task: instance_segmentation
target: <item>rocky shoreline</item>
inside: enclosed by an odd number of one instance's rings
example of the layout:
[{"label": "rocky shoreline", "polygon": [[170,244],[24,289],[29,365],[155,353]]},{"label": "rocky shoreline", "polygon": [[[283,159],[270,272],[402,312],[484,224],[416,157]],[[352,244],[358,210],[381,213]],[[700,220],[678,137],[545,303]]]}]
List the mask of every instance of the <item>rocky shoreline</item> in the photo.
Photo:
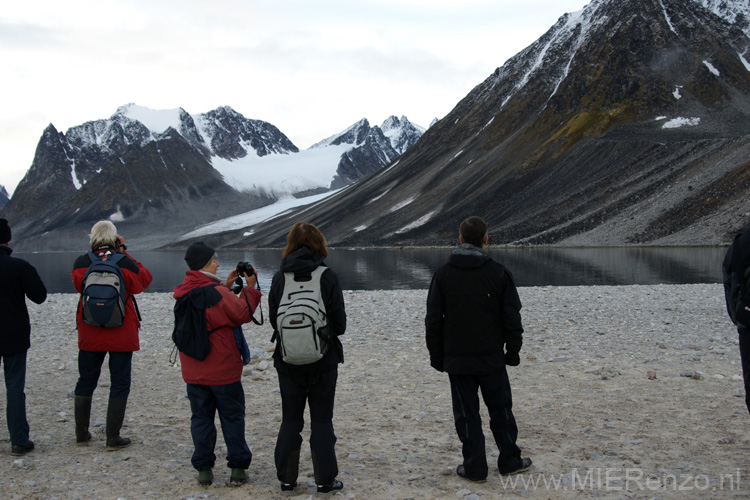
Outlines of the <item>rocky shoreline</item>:
[{"label": "rocky shoreline", "polygon": [[[509,369],[521,447],[535,462],[529,473],[505,479],[494,472],[483,485],[467,482],[454,474],[462,458],[453,425],[447,376],[430,369],[423,337],[425,290],[345,292],[350,327],[342,339],[347,361],[340,366],[334,422],[341,479],[346,487],[335,498],[368,499],[480,499],[518,496],[524,498],[745,498],[750,490],[750,418],[745,406],[736,331],[726,316],[721,285],[659,285],[653,286],[520,288],[525,342],[519,367]],[[104,416],[110,378],[105,369],[94,397],[92,420],[93,442],[81,448],[74,445],[72,391],[77,378],[74,294],[54,294],[41,306],[29,304],[32,321],[32,347],[28,355],[27,411],[36,450],[24,457],[12,457],[5,421],[0,426],[4,472],[0,478],[0,497],[11,499],[198,499],[281,498],[272,459],[281,413],[276,376],[270,360],[270,326],[246,325],[245,333],[255,357],[242,376],[247,398],[247,439],[254,454],[249,485],[229,488],[223,440],[219,437],[214,486],[199,487],[190,463],[189,407],[179,368],[169,363],[173,300],[169,294],[151,293],[138,298],[143,318],[140,349],[133,360],[133,382],[123,434],[133,440],[132,446],[110,454],[104,450]],[[302,448],[299,498],[314,496],[309,447]],[[498,455],[484,413],[489,463]],[[0,388],[0,407],[5,405],[4,386]],[[309,419],[303,435],[309,439]]]}]

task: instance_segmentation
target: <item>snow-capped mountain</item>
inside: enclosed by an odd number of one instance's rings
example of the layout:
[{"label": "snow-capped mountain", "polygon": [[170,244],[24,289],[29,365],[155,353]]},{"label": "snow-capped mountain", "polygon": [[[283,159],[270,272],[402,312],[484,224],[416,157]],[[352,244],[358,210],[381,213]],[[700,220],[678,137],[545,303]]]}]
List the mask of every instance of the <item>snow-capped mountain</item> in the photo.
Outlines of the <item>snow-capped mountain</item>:
[{"label": "snow-capped mountain", "polygon": [[[468,94],[448,115],[428,129],[417,143],[386,169],[305,211],[305,218],[319,225],[332,245],[453,245],[458,222],[470,214],[481,215],[490,222],[492,243],[591,245],[633,244],[722,244],[750,220],[750,133],[750,2],[743,0],[592,0],[582,11],[564,14],[546,34],[508,61]],[[248,236],[231,244],[274,246],[280,244],[279,236],[298,214],[294,213],[248,228]]]},{"label": "snow-capped mountain", "polygon": [[[171,234],[181,234],[201,225],[292,197],[310,196],[348,185],[380,169],[398,155],[378,127],[364,134],[364,141],[343,141],[301,152],[283,133],[267,122],[249,119],[227,106],[193,116],[183,109],[155,110],[131,104],[120,107],[109,119],[95,120],[70,128],[64,135],[50,125],[42,135],[32,165],[2,213],[17,226],[19,234],[30,231],[37,234],[74,225],[86,226],[97,220],[108,218],[134,227],[134,232],[147,236],[153,222],[169,217]],[[393,137],[410,134],[415,127],[404,118],[401,132],[394,126]]]},{"label": "snow-capped mountain", "polygon": [[341,155],[334,180],[331,185],[332,188],[340,188],[351,184],[377,171],[397,158],[405,151],[415,144],[424,132],[423,128],[413,124],[403,115],[400,119],[394,116],[389,116],[380,127],[371,127],[367,119],[363,119],[352,125],[340,133],[323,140],[311,146],[310,150],[346,145],[351,146]]}]

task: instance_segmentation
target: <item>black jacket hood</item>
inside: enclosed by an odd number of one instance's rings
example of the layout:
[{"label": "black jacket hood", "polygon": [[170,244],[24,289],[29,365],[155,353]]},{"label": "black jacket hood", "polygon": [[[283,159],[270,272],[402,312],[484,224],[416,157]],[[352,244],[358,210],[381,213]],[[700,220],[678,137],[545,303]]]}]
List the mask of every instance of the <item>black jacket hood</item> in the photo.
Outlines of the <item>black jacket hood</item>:
[{"label": "black jacket hood", "polygon": [[479,267],[488,261],[492,260],[488,252],[483,249],[468,243],[464,243],[456,247],[453,251],[449,260],[449,264],[456,267],[465,269]]},{"label": "black jacket hood", "polygon": [[309,247],[304,246],[290,254],[282,260],[280,267],[281,272],[311,272],[319,266],[324,264],[325,257],[321,254],[313,252]]}]

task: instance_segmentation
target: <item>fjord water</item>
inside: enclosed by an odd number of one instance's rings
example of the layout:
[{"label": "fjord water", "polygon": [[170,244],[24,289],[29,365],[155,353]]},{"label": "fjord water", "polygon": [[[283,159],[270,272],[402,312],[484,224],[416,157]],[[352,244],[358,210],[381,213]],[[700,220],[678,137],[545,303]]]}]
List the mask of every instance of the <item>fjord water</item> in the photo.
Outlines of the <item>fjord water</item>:
[{"label": "fjord water", "polygon": [[[612,248],[489,248],[491,255],[511,270],[518,286],[636,285],[710,283],[721,283],[721,263],[726,251],[726,247],[616,247]],[[399,248],[367,249],[332,249],[326,263],[336,271],[345,290],[371,290],[428,289],[433,272],[449,258],[451,248]],[[147,292],[169,292],[183,280],[187,268],[181,251],[140,251],[130,248],[131,254],[150,270],[155,278]],[[13,253],[34,265],[51,293],[74,293],[70,273],[75,258],[82,252],[67,252]],[[281,251],[264,249],[239,251],[219,250],[218,255],[220,264],[219,277],[226,277],[239,261],[248,261],[258,269],[262,291],[270,288],[271,279],[281,260]]]}]

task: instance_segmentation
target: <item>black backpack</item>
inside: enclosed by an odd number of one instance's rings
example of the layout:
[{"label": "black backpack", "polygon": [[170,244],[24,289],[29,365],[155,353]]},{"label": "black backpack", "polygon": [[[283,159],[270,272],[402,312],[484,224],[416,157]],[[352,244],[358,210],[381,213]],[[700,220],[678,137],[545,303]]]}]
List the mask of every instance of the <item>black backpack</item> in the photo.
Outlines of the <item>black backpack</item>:
[{"label": "black backpack", "polygon": [[172,335],[172,339],[177,349],[184,354],[201,361],[205,360],[211,349],[209,336],[213,331],[208,331],[206,321],[205,310],[221,301],[221,295],[214,284],[192,289],[189,293],[178,299],[174,307],[175,324]]},{"label": "black backpack", "polygon": [[91,262],[83,278],[80,303],[82,308],[82,319],[86,324],[98,327],[110,328],[119,327],[123,325],[128,297],[123,274],[117,262],[123,258],[123,254],[115,253],[105,257],[101,257],[90,250],[88,254]]}]

